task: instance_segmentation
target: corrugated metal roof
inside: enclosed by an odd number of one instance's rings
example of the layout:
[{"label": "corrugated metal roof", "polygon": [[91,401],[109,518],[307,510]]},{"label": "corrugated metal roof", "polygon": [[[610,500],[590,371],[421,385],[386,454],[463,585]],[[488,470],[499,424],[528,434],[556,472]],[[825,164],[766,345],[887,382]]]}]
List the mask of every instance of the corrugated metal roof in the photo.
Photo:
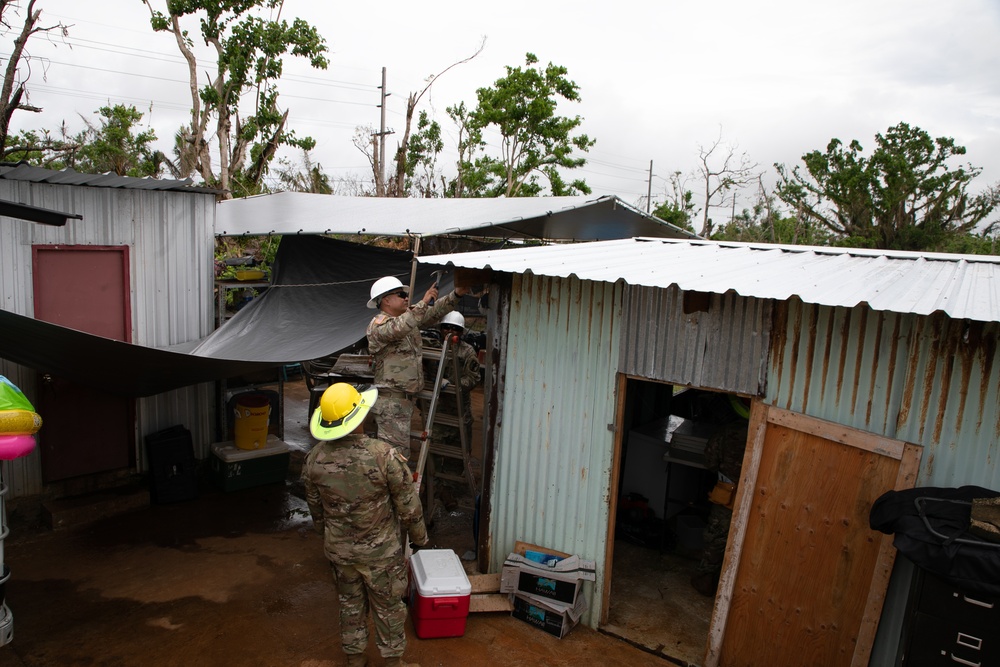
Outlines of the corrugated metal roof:
[{"label": "corrugated metal roof", "polygon": [[683,290],[716,293],[732,291],[743,296],[783,300],[796,296],[806,303],[850,307],[866,304],[874,310],[925,315],[940,311],[954,318],[991,322],[1000,321],[1000,256],[902,252],[877,250],[735,243],[694,240],[636,238],[612,241],[557,245],[421,257],[420,262],[469,268],[490,268],[502,272],[564,277],[575,275],[581,279],[665,288],[674,285]]},{"label": "corrugated metal roof", "polygon": [[0,179],[15,180],[39,183],[130,189],[179,191],[217,194],[218,190],[190,185],[194,182],[190,179],[179,180],[129,177],[110,173],[102,174],[91,174],[78,172],[72,169],[52,170],[23,163],[0,165]]},{"label": "corrugated metal roof", "polygon": [[215,233],[220,236],[286,234],[371,234],[397,236],[459,234],[489,237],[593,240],[616,239],[638,236],[689,238],[694,235],[639,210],[612,196],[593,197],[585,196],[561,197],[451,199],[386,198],[357,197],[291,192],[282,192],[219,202]]}]

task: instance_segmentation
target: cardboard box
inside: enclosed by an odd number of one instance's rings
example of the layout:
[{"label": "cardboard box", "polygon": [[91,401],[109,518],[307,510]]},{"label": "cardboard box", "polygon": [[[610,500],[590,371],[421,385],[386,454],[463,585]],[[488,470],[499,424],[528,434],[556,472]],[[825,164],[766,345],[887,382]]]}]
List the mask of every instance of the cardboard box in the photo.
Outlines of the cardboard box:
[{"label": "cardboard box", "polygon": [[514,593],[513,598],[514,608],[512,612],[513,617],[528,623],[558,638],[564,637],[577,623],[587,608],[587,602],[584,594],[578,595],[575,604],[568,605],[550,600],[545,600],[521,593]]},{"label": "cardboard box", "polygon": [[256,450],[245,450],[237,448],[233,441],[214,443],[211,448],[212,452],[209,462],[209,472],[215,483],[225,491],[243,489],[270,483],[284,482],[287,475],[290,458],[288,445],[273,435],[268,435],[264,447]]},{"label": "cardboard box", "polygon": [[[583,581],[596,581],[596,569],[594,561],[583,560],[575,556],[561,558],[529,551],[524,556],[512,552],[504,562],[501,572],[501,593],[520,593],[573,606],[582,590]],[[544,562],[536,562],[536,558]]]},{"label": "cardboard box", "polygon": [[410,611],[416,635],[422,639],[449,637],[460,637],[464,634],[469,608],[472,587],[460,560],[452,549],[426,549],[415,552],[410,559]]}]

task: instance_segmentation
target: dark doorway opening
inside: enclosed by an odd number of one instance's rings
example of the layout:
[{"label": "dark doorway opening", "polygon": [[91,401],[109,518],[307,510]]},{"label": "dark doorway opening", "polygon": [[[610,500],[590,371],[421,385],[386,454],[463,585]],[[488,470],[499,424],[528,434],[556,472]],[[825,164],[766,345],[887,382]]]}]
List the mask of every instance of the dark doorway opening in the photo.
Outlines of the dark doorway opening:
[{"label": "dark doorway opening", "polygon": [[[720,475],[706,459],[705,450],[710,438],[727,424],[746,423],[746,400],[720,392],[629,378],[626,383],[622,445],[617,488],[614,545],[607,621],[601,629],[684,666],[703,664],[714,601],[714,589],[707,591],[692,584],[705,567],[705,529],[713,514],[709,496]],[[714,533],[710,542],[717,545],[719,537]]]}]

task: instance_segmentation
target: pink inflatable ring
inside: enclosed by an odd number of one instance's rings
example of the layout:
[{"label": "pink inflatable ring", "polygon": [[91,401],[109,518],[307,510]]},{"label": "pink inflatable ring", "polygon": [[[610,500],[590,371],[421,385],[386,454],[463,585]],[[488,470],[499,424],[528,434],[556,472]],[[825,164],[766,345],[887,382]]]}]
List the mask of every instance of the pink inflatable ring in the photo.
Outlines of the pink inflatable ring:
[{"label": "pink inflatable ring", "polygon": [[35,440],[33,435],[27,434],[0,434],[0,460],[11,460],[25,455],[31,452],[35,446]]}]

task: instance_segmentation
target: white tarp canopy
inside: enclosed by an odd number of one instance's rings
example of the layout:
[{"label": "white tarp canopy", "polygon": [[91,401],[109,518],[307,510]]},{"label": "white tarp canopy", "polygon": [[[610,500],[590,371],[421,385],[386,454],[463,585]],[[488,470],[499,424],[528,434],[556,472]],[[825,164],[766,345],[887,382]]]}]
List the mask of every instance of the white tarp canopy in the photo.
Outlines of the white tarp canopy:
[{"label": "white tarp canopy", "polygon": [[693,234],[636,209],[614,196],[582,196],[515,198],[435,199],[357,197],[291,192],[284,192],[223,201],[218,204],[215,231],[217,236],[317,234],[355,234],[428,237],[447,234],[496,238],[519,238],[590,241],[647,236],[665,238],[696,238]]}]

